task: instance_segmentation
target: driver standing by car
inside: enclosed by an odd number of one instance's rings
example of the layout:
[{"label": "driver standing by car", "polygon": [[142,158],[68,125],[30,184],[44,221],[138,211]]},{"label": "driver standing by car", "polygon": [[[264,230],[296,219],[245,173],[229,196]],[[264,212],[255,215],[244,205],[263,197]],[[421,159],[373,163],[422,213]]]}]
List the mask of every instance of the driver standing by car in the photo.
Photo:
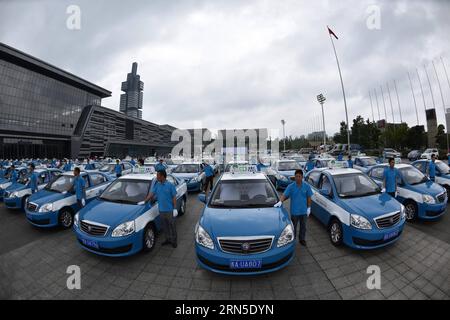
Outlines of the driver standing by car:
[{"label": "driver standing by car", "polygon": [[210,191],[211,190],[212,190],[214,182],[214,171],[210,164],[203,162],[204,166],[202,170],[205,174],[206,177],[204,190],[206,197],[208,193],[208,186]]},{"label": "driver standing by car", "polygon": [[171,182],[167,181],[167,174],[165,170],[157,171],[156,183],[152,183],[151,189],[145,200],[145,202],[152,200],[158,200],[158,207],[161,219],[163,232],[165,233],[166,239],[162,244],[162,246],[172,244],[173,248],[177,248],[177,236],[175,219],[178,214],[176,207],[176,188]]},{"label": "driver standing by car", "polygon": [[297,224],[300,224],[299,237],[299,243],[304,246],[306,246],[306,223],[309,216],[311,212],[311,198],[313,194],[311,187],[307,184],[303,182],[303,171],[299,169],[295,171],[295,183],[289,184],[280,199],[280,201],[273,207],[281,207],[282,203],[289,198],[291,199],[290,204],[290,209],[291,219],[294,226],[294,235],[296,238],[297,230]]},{"label": "driver standing by car", "polygon": [[350,156],[349,154],[347,162],[347,167],[349,168],[353,168],[353,163],[354,165],[352,158],[351,154]]},{"label": "driver standing by car", "polygon": [[386,192],[390,195],[395,198],[397,194],[397,178],[400,178],[399,173],[397,168],[395,168],[395,163],[394,158],[389,158],[388,163],[389,163],[389,167],[385,168],[383,175],[383,188],[382,193]]},{"label": "driver standing by car", "polygon": [[31,191],[33,194],[38,191],[38,179],[37,174],[33,171],[35,170],[35,166],[32,162],[30,165],[30,179],[29,184]]},{"label": "driver standing by car", "polygon": [[436,162],[435,164],[436,159],[436,155],[434,154],[431,155],[431,160],[428,167],[428,173],[430,180],[435,181],[436,171]]},{"label": "driver standing by car", "polygon": [[116,174],[117,179],[118,178],[122,176],[122,167],[119,160],[117,158],[115,167],[114,169]]},{"label": "driver standing by car", "polygon": [[11,165],[11,169],[10,182],[14,184],[15,183],[16,183],[18,179],[18,175],[15,169],[15,166],[13,165]]},{"label": "driver standing by car", "polygon": [[155,166],[155,171],[166,171],[166,166],[164,164],[164,160],[161,158],[160,158],[158,163]]},{"label": "driver standing by car", "polygon": [[76,195],[77,202],[79,209],[83,208],[85,205],[85,180],[81,177],[80,173],[80,169],[79,167],[75,167],[73,172],[75,177],[74,183],[73,187]]},{"label": "driver standing by car", "polygon": [[314,169],[314,166],[313,155],[310,155],[306,164],[306,171],[308,172]]}]

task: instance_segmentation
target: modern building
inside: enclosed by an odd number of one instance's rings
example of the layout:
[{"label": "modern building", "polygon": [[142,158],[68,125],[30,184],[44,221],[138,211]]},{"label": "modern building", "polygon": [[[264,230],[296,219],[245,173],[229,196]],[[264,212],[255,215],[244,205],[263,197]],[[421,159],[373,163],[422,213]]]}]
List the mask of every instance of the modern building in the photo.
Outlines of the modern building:
[{"label": "modern building", "polygon": [[427,130],[428,143],[428,147],[431,148],[436,147],[436,138],[438,131],[437,120],[436,113],[436,109],[432,108],[433,109],[426,109],[426,116],[427,126],[428,132]]},{"label": "modern building", "polygon": [[101,99],[111,96],[111,92],[85,80],[7,45],[0,43],[0,158],[16,158],[37,157],[41,158],[66,157],[77,158],[95,155],[102,156],[148,155],[169,153],[174,143],[170,141],[172,131],[153,123],[131,117],[124,114],[101,106]]},{"label": "modern building", "polygon": [[126,92],[120,96],[120,111],[131,117],[142,119],[142,110],[143,96],[144,82],[140,81],[140,77],[137,73],[137,64],[135,61],[132,65],[132,72],[127,74],[127,79],[124,83],[122,81],[121,90]]}]

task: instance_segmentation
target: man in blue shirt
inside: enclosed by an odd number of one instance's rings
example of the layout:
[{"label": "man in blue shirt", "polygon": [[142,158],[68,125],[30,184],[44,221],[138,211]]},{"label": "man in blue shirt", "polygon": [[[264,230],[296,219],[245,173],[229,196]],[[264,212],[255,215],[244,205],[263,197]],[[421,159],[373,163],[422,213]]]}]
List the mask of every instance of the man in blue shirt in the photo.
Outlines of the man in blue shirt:
[{"label": "man in blue shirt", "polygon": [[87,160],[87,163],[85,167],[85,170],[93,170],[94,168],[94,167],[90,161],[89,157]]},{"label": "man in blue shirt", "polygon": [[176,190],[175,186],[171,182],[167,181],[167,174],[165,170],[157,172],[156,182],[152,184],[150,191],[144,202],[152,200],[158,200],[158,207],[160,215],[163,232],[165,233],[166,240],[161,245],[167,245],[172,244],[173,248],[177,248],[177,236],[175,219],[178,214],[177,208]]},{"label": "man in blue shirt", "polygon": [[65,162],[64,160],[65,164],[63,168],[63,170],[67,172],[70,171],[71,171],[71,165],[70,161],[65,160]]},{"label": "man in blue shirt", "polygon": [[117,179],[118,178],[122,176],[122,167],[119,160],[116,160],[116,164],[114,170],[116,174]]},{"label": "man in blue shirt", "polygon": [[299,237],[299,243],[306,247],[306,223],[309,216],[311,212],[311,198],[313,194],[311,187],[307,184],[303,182],[303,170],[295,170],[295,183],[291,183],[286,189],[280,199],[280,201],[273,207],[281,207],[282,203],[290,197],[290,209],[291,219],[294,226],[294,235],[296,238],[297,230],[297,224],[300,224]]},{"label": "man in blue shirt", "polygon": [[29,187],[31,188],[31,191],[33,194],[38,191],[38,179],[37,175],[34,170],[35,170],[35,166],[32,162],[29,167],[30,173]]},{"label": "man in blue shirt", "polygon": [[430,180],[435,181],[436,173],[436,162],[435,164],[436,159],[436,155],[434,154],[431,155],[431,160],[428,167],[428,173]]},{"label": "man in blue shirt", "polygon": [[159,164],[158,162],[155,166],[155,171],[166,171],[167,168],[164,163],[164,161],[161,157],[161,159],[159,159]]},{"label": "man in blue shirt", "polygon": [[337,160],[339,161],[343,161],[343,156],[342,151],[338,156]]},{"label": "man in blue shirt", "polygon": [[130,162],[134,167],[136,165],[136,161],[132,158]]},{"label": "man in blue shirt", "polygon": [[15,171],[15,166],[13,165],[11,165],[11,169],[9,170],[11,170],[10,179],[9,179],[12,184],[16,183],[18,179],[18,174],[16,170]]},{"label": "man in blue shirt", "polygon": [[206,197],[208,193],[208,185],[211,192],[213,187],[214,181],[214,171],[210,164],[203,162],[203,167],[202,171],[205,172],[206,179],[205,182],[204,190]]},{"label": "man in blue shirt", "polygon": [[306,164],[306,171],[308,172],[314,169],[314,164],[313,157],[310,156]]},{"label": "man in blue shirt", "polygon": [[386,192],[395,198],[397,195],[397,180],[400,176],[398,171],[399,170],[395,168],[395,163],[394,158],[389,158],[388,163],[389,163],[389,167],[388,167],[384,170],[383,179],[383,188],[382,192]]},{"label": "man in blue shirt", "polygon": [[258,159],[258,163],[256,167],[258,172],[261,172],[264,168],[268,167],[262,163],[261,159]]},{"label": "man in blue shirt", "polygon": [[347,163],[347,167],[349,168],[353,168],[353,162],[352,157],[350,154],[348,157]]},{"label": "man in blue shirt", "polygon": [[86,199],[85,190],[85,186],[86,186],[84,178],[80,175],[80,169],[79,167],[75,167],[73,172],[75,177],[73,187],[76,196],[77,202],[79,209],[83,208],[85,205],[85,197]]}]

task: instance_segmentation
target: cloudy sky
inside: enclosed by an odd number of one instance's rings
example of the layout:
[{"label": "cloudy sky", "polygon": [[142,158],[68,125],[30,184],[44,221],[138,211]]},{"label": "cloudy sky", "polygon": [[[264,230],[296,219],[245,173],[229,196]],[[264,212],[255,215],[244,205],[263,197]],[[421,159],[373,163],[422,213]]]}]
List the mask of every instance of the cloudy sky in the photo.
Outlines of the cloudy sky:
[{"label": "cloudy sky", "polygon": [[[366,118],[372,118],[369,91],[377,90],[381,117],[384,118],[384,107],[381,96],[381,84],[384,91],[388,122],[393,120],[387,86],[389,81],[395,121],[399,121],[400,115],[393,80],[397,82],[403,119],[411,125],[416,125],[416,115],[407,72],[411,72],[421,124],[425,121],[424,106],[416,71],[418,67],[424,90],[426,107],[431,109],[433,102],[424,67],[428,71],[439,120],[443,121],[444,114],[441,96],[431,61],[435,61],[446,105],[450,108],[450,86],[444,72],[441,55],[450,73],[450,45],[448,33],[450,29],[450,1],[377,1],[373,0],[317,1],[212,0],[208,1],[193,0],[131,1],[0,0],[0,41],[17,48],[108,89],[113,92],[112,97],[103,100],[103,106],[118,110],[121,82],[125,80],[133,61],[139,62],[138,72],[145,84],[143,118],[159,124],[167,123],[184,129],[201,125],[212,129],[227,128],[267,128],[280,129],[280,120],[285,118],[287,135],[297,135],[321,129],[321,115],[316,96],[321,93],[325,94],[326,125],[328,134],[338,131],[340,121],[345,119],[343,99],[335,60],[326,26],[330,26],[339,37],[335,42],[342,69],[350,119],[360,114]],[[69,16],[66,11],[69,5],[77,5],[81,11],[81,28],[76,31],[66,27]],[[375,119],[379,119],[374,97]]]}]

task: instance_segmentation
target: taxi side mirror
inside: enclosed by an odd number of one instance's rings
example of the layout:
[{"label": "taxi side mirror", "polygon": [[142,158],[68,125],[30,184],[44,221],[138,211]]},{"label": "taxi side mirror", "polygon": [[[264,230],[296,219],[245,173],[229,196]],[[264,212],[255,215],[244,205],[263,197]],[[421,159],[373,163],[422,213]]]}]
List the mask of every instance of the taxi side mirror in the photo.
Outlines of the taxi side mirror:
[{"label": "taxi side mirror", "polygon": [[198,196],[198,200],[201,202],[206,204],[207,200],[206,195],[204,194],[199,194]]}]

